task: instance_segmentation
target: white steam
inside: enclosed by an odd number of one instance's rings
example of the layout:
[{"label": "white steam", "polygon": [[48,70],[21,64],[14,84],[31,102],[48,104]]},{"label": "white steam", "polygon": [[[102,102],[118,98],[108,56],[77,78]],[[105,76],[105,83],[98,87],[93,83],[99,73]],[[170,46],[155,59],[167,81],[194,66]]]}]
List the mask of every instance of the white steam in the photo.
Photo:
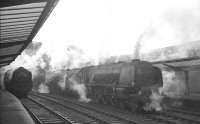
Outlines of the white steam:
[{"label": "white steam", "polygon": [[65,80],[67,75],[65,73],[65,75],[60,78],[62,79],[58,82],[58,86],[62,89],[60,90],[65,90],[66,85],[66,81]]},{"label": "white steam", "polygon": [[195,41],[200,39],[199,32],[200,34],[200,28],[199,30],[198,25],[200,25],[200,17],[198,13],[200,12],[200,7],[198,6],[199,2],[200,1],[193,1],[193,3],[196,3],[196,5],[190,6],[192,2],[187,2],[189,3],[187,4],[183,4],[179,1],[181,3],[177,4],[179,5],[173,6],[175,4],[171,3],[171,7],[162,12],[162,14],[156,18],[154,19],[156,20],[152,21],[151,25],[147,27],[146,32],[146,34],[142,37],[141,42],[142,48],[142,52],[146,52],[146,53],[153,49],[166,47],[184,43],[188,43],[192,41]]},{"label": "white steam", "polygon": [[[199,44],[200,34],[199,36],[200,31],[199,27],[200,23],[200,17],[198,13],[200,12],[199,1],[195,0],[190,1],[186,1],[182,0],[178,1],[174,0],[169,3],[168,7],[164,9],[157,18],[151,22],[151,25],[149,25],[139,39],[140,45],[140,54],[141,58],[148,61],[171,60],[179,58],[183,58],[200,56],[199,52],[200,50]],[[164,82],[162,87],[161,87],[159,92],[152,92],[151,97],[150,95],[151,102],[146,109],[150,109],[154,108],[156,110],[162,110],[161,102],[162,104],[163,95],[171,98],[176,99],[180,98],[186,94],[187,90],[184,72],[176,71],[172,71],[164,70],[162,73]],[[166,1],[162,1],[164,6]],[[195,41],[197,42],[190,42]],[[164,49],[157,49],[162,48]]]},{"label": "white steam", "polygon": [[162,109],[161,103],[163,99],[163,96],[159,93],[161,92],[159,92],[152,90],[152,93],[149,98],[150,98],[151,102],[146,104],[144,107],[144,110],[149,111],[153,110],[158,111],[162,111],[163,107]]},{"label": "white steam", "polygon": [[187,90],[185,82],[184,72],[176,71],[171,71],[173,70],[167,71],[168,70],[164,70],[162,71],[163,79],[163,87],[158,88],[158,90],[152,90],[152,93],[149,98],[150,98],[151,101],[144,106],[144,109],[147,111],[155,110],[156,111],[162,111],[163,109],[163,105],[167,105],[169,103],[163,103],[163,98],[167,96],[167,97],[175,99],[174,100],[172,103],[172,104],[176,106],[181,104],[180,102],[176,101],[176,99],[180,98],[186,94]]},{"label": "white steam", "polygon": [[32,72],[33,76],[34,86],[34,91],[43,92],[48,93],[46,92],[51,92],[50,89],[54,87],[48,88],[50,83],[54,83],[60,87],[61,89],[65,89],[65,80],[64,82],[65,74],[65,70],[69,68],[74,68],[92,64],[92,60],[90,63],[88,59],[88,58],[84,56],[84,52],[76,46],[70,45],[61,44],[53,43],[50,44],[38,42],[32,42],[27,48],[24,52],[23,52],[16,58],[14,62],[13,62],[9,65],[0,69],[3,76],[4,74],[7,70],[13,70],[19,67],[23,67],[28,69],[28,70]]},{"label": "white steam", "polygon": [[185,95],[187,87],[186,89],[186,87],[184,73],[182,72],[168,71],[164,71],[162,72],[163,74],[163,79],[164,83],[162,89],[161,87],[161,92],[167,96],[173,98],[179,98]]},{"label": "white steam", "polygon": [[87,99],[86,86],[85,85],[77,81],[77,78],[73,75],[69,80],[71,84],[70,83],[70,88],[78,93],[79,97],[79,101],[84,102],[89,102],[92,100],[88,98]]},{"label": "white steam", "polygon": [[47,85],[43,83],[42,82],[39,86],[38,92],[39,91],[41,93],[49,93],[49,89]]}]

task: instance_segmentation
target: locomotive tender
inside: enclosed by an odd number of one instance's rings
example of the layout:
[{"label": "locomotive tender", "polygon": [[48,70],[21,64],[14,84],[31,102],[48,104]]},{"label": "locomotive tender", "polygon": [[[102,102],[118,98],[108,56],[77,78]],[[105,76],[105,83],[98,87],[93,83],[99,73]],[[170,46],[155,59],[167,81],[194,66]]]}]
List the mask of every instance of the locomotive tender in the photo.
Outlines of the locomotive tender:
[{"label": "locomotive tender", "polygon": [[5,89],[12,93],[14,95],[18,97],[18,98],[22,98],[27,97],[28,93],[32,90],[33,85],[32,78],[32,73],[26,69],[22,67],[20,67],[16,69],[12,74],[8,71],[5,73],[4,80]]},{"label": "locomotive tender", "polygon": [[132,111],[141,110],[142,110],[144,105],[149,102],[150,102],[149,96],[151,95],[152,90],[156,90],[163,85],[162,74],[160,69],[156,67],[152,66],[152,64],[146,61],[134,60],[131,62],[121,62],[117,63],[85,67],[80,69],[68,70],[67,71],[67,76],[66,83],[68,82],[70,78],[74,75],[79,78],[79,82],[85,84],[87,91],[88,97],[92,99],[93,102],[98,102],[115,106],[120,107],[124,109],[128,109]]}]

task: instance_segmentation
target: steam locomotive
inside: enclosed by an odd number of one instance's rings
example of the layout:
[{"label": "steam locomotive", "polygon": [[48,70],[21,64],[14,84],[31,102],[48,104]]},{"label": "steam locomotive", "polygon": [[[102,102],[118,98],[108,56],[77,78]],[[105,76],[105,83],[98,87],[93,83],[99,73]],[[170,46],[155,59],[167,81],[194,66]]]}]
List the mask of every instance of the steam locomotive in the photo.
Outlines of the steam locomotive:
[{"label": "steam locomotive", "polygon": [[28,94],[32,89],[33,84],[32,79],[32,73],[26,69],[22,67],[17,68],[13,73],[10,73],[10,71],[8,71],[5,73],[4,80],[5,89],[12,93],[14,95],[18,97],[18,98],[22,98],[27,97]]},{"label": "steam locomotive", "polygon": [[152,66],[152,64],[146,61],[134,60],[131,62],[121,62],[117,63],[100,65],[96,66],[91,66],[78,69],[67,70],[67,74],[66,83],[70,82],[70,78],[72,78],[72,76],[76,76],[76,78],[80,83],[85,84],[87,90],[87,94],[89,98],[91,98],[93,102],[96,102],[110,105],[115,106],[133,111],[138,111],[143,110],[144,105],[150,102],[150,97],[152,90],[156,90],[163,85],[162,74],[160,69],[156,67]]}]

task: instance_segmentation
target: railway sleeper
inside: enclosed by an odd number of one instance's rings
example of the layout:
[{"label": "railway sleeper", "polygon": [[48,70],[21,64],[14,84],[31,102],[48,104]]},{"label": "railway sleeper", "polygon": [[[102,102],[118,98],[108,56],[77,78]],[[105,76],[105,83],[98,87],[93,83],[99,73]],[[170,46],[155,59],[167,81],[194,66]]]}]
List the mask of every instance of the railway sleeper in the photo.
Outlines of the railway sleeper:
[{"label": "railway sleeper", "polygon": [[158,115],[154,116],[149,116],[155,120],[157,120],[159,122],[164,122],[168,124],[189,124],[187,123],[183,123],[182,121],[174,119],[175,118],[160,116],[162,115]]},{"label": "railway sleeper", "polygon": [[179,113],[165,112],[164,114],[170,117],[176,118],[179,119],[185,120],[189,122],[200,123],[200,118],[198,117],[193,116],[189,115],[186,115]]}]

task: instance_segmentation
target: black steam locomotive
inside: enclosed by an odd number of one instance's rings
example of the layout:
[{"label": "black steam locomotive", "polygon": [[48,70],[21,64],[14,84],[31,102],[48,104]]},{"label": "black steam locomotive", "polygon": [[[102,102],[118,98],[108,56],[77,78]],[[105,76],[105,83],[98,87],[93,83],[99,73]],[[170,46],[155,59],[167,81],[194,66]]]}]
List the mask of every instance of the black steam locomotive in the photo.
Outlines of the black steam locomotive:
[{"label": "black steam locomotive", "polygon": [[131,111],[142,110],[145,104],[150,102],[150,97],[152,90],[156,90],[163,85],[162,74],[160,69],[156,67],[152,66],[152,64],[148,62],[144,61],[136,60],[131,61],[133,62],[121,62],[117,63],[86,67],[78,69],[67,70],[67,75],[66,84],[70,83],[70,78],[75,75],[78,82],[85,84],[87,89],[87,93],[88,97],[92,99],[93,102],[98,102],[115,106],[131,110]]},{"label": "black steam locomotive", "polygon": [[12,74],[8,71],[5,73],[4,80],[5,89],[7,90],[19,98],[22,98],[27,97],[28,93],[32,90],[33,81],[32,83],[32,73],[26,69],[22,67],[20,67],[16,69]]}]

